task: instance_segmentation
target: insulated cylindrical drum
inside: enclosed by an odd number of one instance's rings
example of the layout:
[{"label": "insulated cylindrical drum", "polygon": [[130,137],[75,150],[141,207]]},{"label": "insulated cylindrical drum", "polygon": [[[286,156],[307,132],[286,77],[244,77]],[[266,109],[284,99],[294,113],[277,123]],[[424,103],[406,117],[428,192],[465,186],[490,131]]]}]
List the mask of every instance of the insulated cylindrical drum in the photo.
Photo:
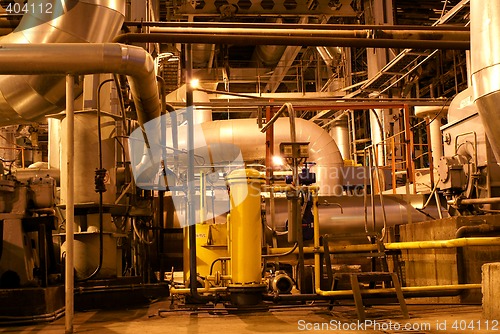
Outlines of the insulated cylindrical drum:
[{"label": "insulated cylindrical drum", "polygon": [[[83,203],[99,203],[99,193],[95,192],[94,179],[95,181],[95,170],[99,168],[99,155],[98,146],[99,146],[97,121],[97,112],[93,110],[75,113],[74,154],[75,173],[74,178],[75,191],[74,200],[76,204]],[[102,163],[103,168],[107,170],[105,181],[107,191],[103,193],[103,199],[104,203],[114,203],[116,195],[114,169],[115,165],[115,141],[114,137],[116,130],[114,118],[109,114],[105,113],[101,113],[101,141]],[[67,183],[67,172],[66,168],[67,160],[67,147],[70,143],[67,140],[67,134],[65,130],[66,119],[62,119],[62,135],[61,146],[62,144],[61,167],[61,184]],[[63,186],[61,189],[61,199],[62,203],[66,203],[66,190]]]},{"label": "insulated cylindrical drum", "polygon": [[261,184],[265,181],[258,171],[251,169],[239,169],[230,173],[227,179],[230,189],[229,245],[231,260],[231,269],[232,283],[238,285],[257,284],[261,284],[261,258],[262,236],[261,213]]}]

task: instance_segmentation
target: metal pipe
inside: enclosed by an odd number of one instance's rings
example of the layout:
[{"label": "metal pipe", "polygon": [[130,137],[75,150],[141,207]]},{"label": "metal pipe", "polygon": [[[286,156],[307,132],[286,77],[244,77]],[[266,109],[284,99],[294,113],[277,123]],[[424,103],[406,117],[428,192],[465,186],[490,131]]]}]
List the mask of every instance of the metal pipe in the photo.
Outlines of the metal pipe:
[{"label": "metal pipe", "polygon": [[[107,189],[96,189],[99,193],[98,209],[99,223],[99,253],[98,264],[94,271],[88,276],[84,278],[79,280],[79,282],[87,281],[96,277],[102,268],[104,253],[103,226],[104,228],[103,215],[103,193]],[[102,172],[103,168],[102,138],[101,117],[100,96],[103,85],[109,82],[113,82],[115,79],[107,79],[100,83],[97,90],[97,116],[96,114],[97,122],[97,138],[98,164],[98,170]]]},{"label": "metal pipe", "polygon": [[[424,241],[385,243],[383,247],[387,250],[399,250],[422,249],[451,248],[474,246],[496,246],[500,245],[500,237],[478,237],[474,238],[460,238],[444,240]],[[377,250],[377,245],[369,244],[360,244],[356,245],[329,246],[329,252],[337,254],[359,252],[369,252]],[[323,247],[318,245],[313,247],[304,247],[304,253],[309,254],[323,253],[324,251]],[[268,250],[269,254],[289,252],[292,248],[272,248]],[[294,250],[291,254],[297,254],[298,250]]]},{"label": "metal pipe", "polygon": [[[290,103],[286,103],[282,105],[266,123],[262,128],[260,131],[263,133],[267,132],[267,131],[275,122],[281,115],[285,110],[288,110],[290,114],[291,107]],[[292,136],[292,129],[290,129],[290,132]],[[290,124],[292,124],[292,121],[290,121]]]},{"label": "metal pipe", "polygon": [[430,26],[404,25],[370,25],[348,24],[299,24],[281,23],[277,25],[274,23],[245,23],[223,22],[167,22],[127,21],[122,25],[139,27],[146,26],[152,27],[187,28],[226,28],[269,29],[281,30],[282,29],[304,29],[305,26],[309,29],[320,30],[364,30],[364,29],[377,31],[381,30],[396,31],[404,30],[424,32],[451,31],[449,32],[466,32],[470,31],[469,27],[457,26],[452,25]]},{"label": "metal pipe", "polygon": [[390,250],[396,250],[423,249],[448,248],[466,247],[469,246],[496,246],[500,245],[500,237],[479,237],[477,238],[462,238],[445,240],[423,241],[406,242],[390,243],[385,243],[385,249]]},{"label": "metal pipe", "polygon": [[66,128],[68,141],[67,148],[68,159],[66,164],[68,178],[67,182],[64,186],[67,188],[66,192],[67,196],[66,207],[66,240],[65,286],[65,333],[73,333],[74,303],[74,199],[74,123],[74,82],[76,77],[68,74],[66,77]]},{"label": "metal pipe", "polygon": [[[314,255],[314,274],[315,290],[316,294],[323,296],[333,296],[352,295],[353,291],[349,290],[325,291],[321,289],[321,270],[320,247],[319,216],[318,207],[318,196],[316,191],[312,188],[313,202],[313,208],[314,222],[313,233],[314,245],[313,249]],[[477,245],[500,245],[500,238],[466,238],[458,239],[424,242],[413,242],[385,244],[385,249],[416,249],[431,246],[439,248],[448,247],[457,247]],[[403,293],[408,292],[419,292],[442,291],[470,289],[481,289],[483,284],[458,284],[456,285],[426,286],[410,287],[402,287]],[[383,288],[381,289],[363,289],[363,294],[377,294],[394,293],[397,291],[393,288]],[[372,247],[377,245],[367,245]]]},{"label": "metal pipe", "polygon": [[[361,244],[365,242],[367,234],[381,233],[382,224],[378,224],[376,232],[371,230],[371,224],[368,230],[367,221],[369,220],[368,211],[365,213],[364,207],[369,208],[372,204],[367,194],[366,203],[364,196],[322,196],[319,198],[320,226],[320,235],[329,234],[331,238],[352,244]],[[418,211],[412,206],[396,195],[383,195],[385,200],[383,200],[388,227],[392,227],[396,225],[410,220],[415,221],[426,221],[430,218],[423,213]],[[275,226],[277,231],[281,232],[286,230],[287,208],[287,199],[280,197],[275,197]],[[362,187],[363,179],[369,179],[365,173],[366,169],[361,170],[356,169],[345,173],[344,172],[343,177],[347,178],[358,175],[361,185],[358,187]],[[433,216],[437,208],[431,204],[425,210]],[[376,195],[374,204],[377,208],[381,206],[380,197]],[[268,221],[270,216],[269,207],[269,200],[266,199],[266,213]],[[339,203],[342,207],[342,212],[339,212],[337,206]],[[323,187],[323,182],[319,184]]]},{"label": "metal pipe", "polygon": [[[132,92],[140,124],[143,124],[160,116],[160,104],[153,59],[146,51],[139,47],[108,43],[87,44],[83,43],[54,43],[50,44],[30,44],[26,45],[16,44],[5,44],[0,47],[0,62],[1,66],[0,74],[66,74],[70,73],[74,75],[82,74],[113,73],[127,75]],[[40,116],[22,115],[29,120],[33,120]]]},{"label": "metal pipe", "polygon": [[[314,167],[317,177],[317,183],[322,185],[321,194],[337,195],[342,193],[341,176],[341,169],[343,161],[337,146],[329,134],[315,123],[298,117],[295,121],[296,133],[296,141],[310,142],[309,149],[309,160],[317,163]],[[205,139],[197,143],[195,147],[202,147],[224,143],[232,144],[240,149],[244,160],[253,160],[264,159],[266,137],[253,119],[237,119],[208,122],[200,125],[204,135],[196,137]],[[278,151],[279,143],[291,141],[290,121],[286,118],[279,118],[275,121],[274,146],[274,152]]]},{"label": "metal pipe", "polygon": [[470,40],[470,33],[467,31],[435,31],[431,29],[413,30],[367,29],[369,28],[351,29],[347,30],[343,29],[336,30],[331,28],[327,30],[309,29],[309,25],[297,25],[301,28],[268,28],[264,26],[258,28],[238,27],[190,27],[188,30],[183,27],[154,27],[150,29],[150,33],[154,34],[158,33],[173,34],[183,33],[187,35],[196,34],[238,35],[261,36],[297,36],[317,37],[340,38],[363,38],[368,39],[373,38],[409,40],[435,40],[458,41],[465,41]]},{"label": "metal pipe", "polygon": [[[264,295],[263,300],[277,303],[282,302],[301,301],[334,300],[352,299],[352,295],[347,292],[351,290],[341,290],[346,291],[345,295],[338,295],[332,296],[313,294],[296,294],[282,295],[284,294],[276,295]],[[416,289],[404,292],[404,296],[406,299],[411,298],[441,297],[446,296],[456,296],[460,294],[462,290],[478,289],[477,285],[462,285],[460,283],[458,289],[453,288],[453,286],[443,286],[446,288],[436,290]],[[394,296],[394,291],[389,293],[380,293],[368,295],[363,295],[363,298],[379,298],[387,296],[388,297]]]},{"label": "metal pipe", "polygon": [[[401,287],[403,294],[408,293],[419,293],[447,291],[458,290],[462,290],[481,289],[483,284],[455,284],[453,285],[424,286],[405,287]],[[349,296],[353,294],[353,290],[345,290],[327,291],[316,289],[316,291],[319,295],[324,296],[334,297],[339,296]],[[361,289],[363,295],[377,295],[394,293],[397,291],[393,288],[379,288],[375,289]]]},{"label": "metal pipe", "polygon": [[184,32],[177,33],[153,33],[149,34],[133,33],[124,34],[117,36],[113,41],[127,44],[134,43],[188,43],[211,44],[253,45],[325,46],[350,47],[391,48],[441,49],[447,49],[466,50],[470,48],[470,41],[430,40],[387,39],[357,38],[343,38],[323,36],[319,37],[315,36],[298,36],[262,35],[242,34],[192,34]]},{"label": "metal pipe", "polygon": [[485,204],[495,204],[500,203],[500,197],[494,197],[492,198],[483,198],[465,199],[457,198],[453,200],[449,200],[447,204],[454,205],[464,205]]},{"label": "metal pipe", "polygon": [[[23,47],[30,47],[26,44],[74,43],[97,43],[108,42],[120,31],[125,15],[125,1],[119,0],[76,0],[61,6],[61,2],[57,0],[47,0],[42,3],[52,4],[52,12],[36,11],[29,11],[23,15],[22,19],[15,31],[0,38],[0,45],[12,43],[25,44]],[[32,72],[25,76],[0,76],[0,125],[6,125],[29,122],[42,119],[45,115],[57,113],[65,109],[65,75],[70,72],[62,73],[58,72],[60,76],[45,76],[35,75],[40,73]],[[36,54],[22,65],[27,69],[40,61],[51,61],[42,54]],[[75,87],[75,94],[79,95],[83,89],[81,85]],[[39,1],[33,1],[29,0],[28,6],[35,4],[37,9]],[[84,57],[76,56],[74,61],[83,61]],[[11,65],[6,65],[1,68],[8,69]],[[7,74],[18,74],[16,73],[1,72]]]},{"label": "metal pipe", "polygon": [[[374,148],[372,145],[372,153],[374,165],[374,169],[376,174],[377,183],[379,191],[378,192],[380,202],[380,206],[382,211],[383,225],[382,232],[379,240],[382,241],[384,240],[387,233],[387,220],[384,202],[383,190],[384,191],[382,182],[379,169],[378,160],[376,156],[377,152],[376,144]],[[372,205],[374,209],[375,208],[374,203],[374,201],[372,201]],[[375,222],[374,225],[374,231],[376,230],[375,227]],[[371,191],[373,194],[373,189],[372,187]]]},{"label": "metal pipe", "polygon": [[462,238],[468,236],[466,235],[475,234],[483,234],[500,231],[500,226],[494,226],[484,223],[484,224],[468,226],[462,226],[458,228],[455,234],[455,238]]}]

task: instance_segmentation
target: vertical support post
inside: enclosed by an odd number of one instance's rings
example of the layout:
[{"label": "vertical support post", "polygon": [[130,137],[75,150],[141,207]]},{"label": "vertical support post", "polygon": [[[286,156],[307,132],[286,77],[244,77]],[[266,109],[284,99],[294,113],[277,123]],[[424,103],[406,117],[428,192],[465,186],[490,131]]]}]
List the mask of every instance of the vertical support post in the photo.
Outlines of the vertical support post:
[{"label": "vertical support post", "polygon": [[314,189],[312,193],[313,199],[313,215],[314,219],[313,232],[313,243],[315,252],[314,253],[314,268],[315,276],[314,274],[315,288],[315,292],[318,293],[321,289],[320,282],[321,284],[320,269],[321,264],[319,251],[320,245],[320,238],[319,221],[318,198],[318,190]]},{"label": "vertical support post", "polygon": [[[434,176],[434,162],[438,163],[440,161],[434,161],[433,154],[434,154],[433,143],[434,145],[433,140],[436,138],[432,138],[431,131],[430,118],[426,116],[425,120],[426,124],[427,140],[428,158],[429,162],[430,180],[431,184],[431,188],[433,188],[435,183]],[[434,121],[438,121],[440,120],[436,118]]]},{"label": "vertical support post", "polygon": [[[194,158],[194,126],[193,87],[191,86],[192,74],[192,44],[186,44],[186,80],[187,84],[186,95],[186,110],[187,132],[187,148],[188,152],[187,181],[188,221],[189,226],[195,226],[195,209],[194,205],[195,201],[194,166],[195,161]],[[190,247],[194,247],[192,244]]]},{"label": "vertical support post", "polygon": [[409,183],[415,186],[413,168],[413,161],[412,157],[413,153],[413,138],[411,128],[409,106],[405,103],[404,108],[404,116],[405,128],[404,128],[406,148],[405,147],[406,153],[406,164],[407,178]]},{"label": "vertical support post", "polygon": [[199,186],[200,192],[199,220],[199,223],[204,224],[206,220],[206,175],[204,171],[200,171],[199,176],[200,184]]},{"label": "vertical support post", "polygon": [[396,181],[396,157],[395,142],[395,138],[393,135],[391,138],[391,166],[392,186],[393,194],[395,194],[397,193],[396,188],[397,184],[396,186],[397,179]]},{"label": "vertical support post", "polygon": [[[267,129],[266,134],[266,184],[270,185],[273,175],[273,167],[272,160],[274,153],[274,126],[272,125]],[[273,111],[270,106],[266,106],[266,124],[270,121],[273,116]]]},{"label": "vertical support post", "polygon": [[67,196],[66,209],[66,253],[65,276],[65,334],[73,333],[74,303],[74,84],[75,76],[67,74],[66,79],[66,127],[68,143],[67,150],[68,157],[66,166],[67,170],[67,175],[66,192]]}]

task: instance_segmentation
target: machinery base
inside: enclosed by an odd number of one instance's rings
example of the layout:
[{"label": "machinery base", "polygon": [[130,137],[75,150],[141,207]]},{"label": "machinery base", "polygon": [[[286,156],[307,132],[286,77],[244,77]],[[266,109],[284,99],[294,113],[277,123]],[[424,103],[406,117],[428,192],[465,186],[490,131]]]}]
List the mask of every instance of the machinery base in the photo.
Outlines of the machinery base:
[{"label": "machinery base", "polygon": [[51,321],[56,320],[64,314],[65,298],[64,285],[41,288],[37,287],[31,288],[0,289],[0,325],[15,324],[24,324]]}]

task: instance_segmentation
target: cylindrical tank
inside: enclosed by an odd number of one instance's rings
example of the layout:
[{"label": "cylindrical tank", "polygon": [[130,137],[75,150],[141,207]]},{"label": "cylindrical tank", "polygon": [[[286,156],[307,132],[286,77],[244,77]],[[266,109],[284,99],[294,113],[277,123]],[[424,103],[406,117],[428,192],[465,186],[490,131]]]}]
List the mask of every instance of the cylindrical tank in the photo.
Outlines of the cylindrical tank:
[{"label": "cylindrical tank", "polygon": [[229,245],[231,260],[231,269],[232,283],[237,285],[256,284],[261,284],[261,255],[262,239],[261,216],[261,184],[265,181],[258,171],[251,169],[239,169],[230,173],[227,179],[230,189],[230,201],[231,205],[230,209],[229,230]]},{"label": "cylindrical tank", "polygon": [[60,125],[61,121],[55,118],[48,118],[48,133],[49,137],[48,156],[48,162],[49,168],[60,170],[61,168],[60,162],[61,148],[60,140],[61,142],[61,129]]},{"label": "cylindrical tank", "polygon": [[[100,249],[99,233],[95,232],[93,233],[79,233],[75,234],[75,239],[74,243],[75,253],[74,265],[75,269],[75,274],[78,279],[83,279],[91,275],[99,265]],[[117,239],[110,233],[105,232],[103,235],[103,257],[101,266],[96,278],[113,278],[121,275],[121,254],[117,245]],[[63,253],[66,251],[67,245],[65,241],[61,247]],[[111,220],[110,216],[107,220]]]},{"label": "cylindrical tank", "polygon": [[[75,171],[75,176],[74,183],[76,191],[74,195],[75,204],[84,203],[99,203],[99,193],[94,192],[94,186],[95,170],[99,168],[97,114],[95,110],[88,110],[75,113],[74,121],[75,123],[75,131],[74,135],[75,141],[75,153],[74,157]],[[113,137],[115,133],[115,119],[108,114],[101,113],[101,139],[102,157],[103,161],[102,165],[108,172],[105,180],[107,191],[103,193],[103,204],[114,203],[116,194],[115,187],[115,177],[113,172],[115,165],[115,141]],[[64,117],[61,124],[62,131],[61,144],[62,145],[61,152],[61,184],[67,183],[67,171],[65,167],[67,163],[67,145],[66,120]],[[66,204],[66,187],[61,187],[61,202]]]},{"label": "cylindrical tank", "polygon": [[[320,230],[321,235],[328,234],[336,243],[351,244],[363,243],[368,241],[365,230],[364,200],[363,196],[321,196],[318,202]],[[396,225],[426,221],[430,219],[427,215],[417,210],[411,205],[396,195],[384,195],[384,204],[387,226],[391,227]],[[382,209],[379,197],[375,197],[376,220],[374,225],[372,218],[371,203],[370,197],[368,197],[367,210],[367,228],[369,234],[380,233],[383,227]],[[275,225],[278,232],[286,231],[287,213],[287,199],[283,198],[275,198]],[[267,200],[266,208],[267,221],[270,221],[269,203]],[[426,210],[426,213],[437,217],[437,211],[434,212]]]},{"label": "cylindrical tank", "polygon": [[344,160],[350,159],[350,148],[349,133],[347,116],[344,116],[332,123],[331,128],[329,132],[332,137],[337,145]]},{"label": "cylindrical tank", "polygon": [[228,245],[229,247],[231,275],[232,281],[228,286],[232,304],[241,306],[258,304],[262,299],[262,294],[266,289],[266,285],[262,283],[261,257],[262,239],[261,212],[261,186],[264,182],[264,176],[254,169],[240,169],[232,171],[226,179],[229,186],[230,198],[229,235]]},{"label": "cylindrical tank", "polygon": [[31,199],[35,208],[51,208],[55,205],[56,195],[56,180],[48,175],[44,177],[34,177],[29,180]]},{"label": "cylindrical tank", "polygon": [[432,148],[432,156],[434,167],[436,167],[440,160],[443,155],[443,136],[440,129],[441,125],[441,121],[442,117],[445,117],[448,109],[446,106],[445,108],[438,106],[415,106],[414,108],[416,117],[420,117],[422,118],[429,117],[434,120],[430,125],[430,139]]}]

